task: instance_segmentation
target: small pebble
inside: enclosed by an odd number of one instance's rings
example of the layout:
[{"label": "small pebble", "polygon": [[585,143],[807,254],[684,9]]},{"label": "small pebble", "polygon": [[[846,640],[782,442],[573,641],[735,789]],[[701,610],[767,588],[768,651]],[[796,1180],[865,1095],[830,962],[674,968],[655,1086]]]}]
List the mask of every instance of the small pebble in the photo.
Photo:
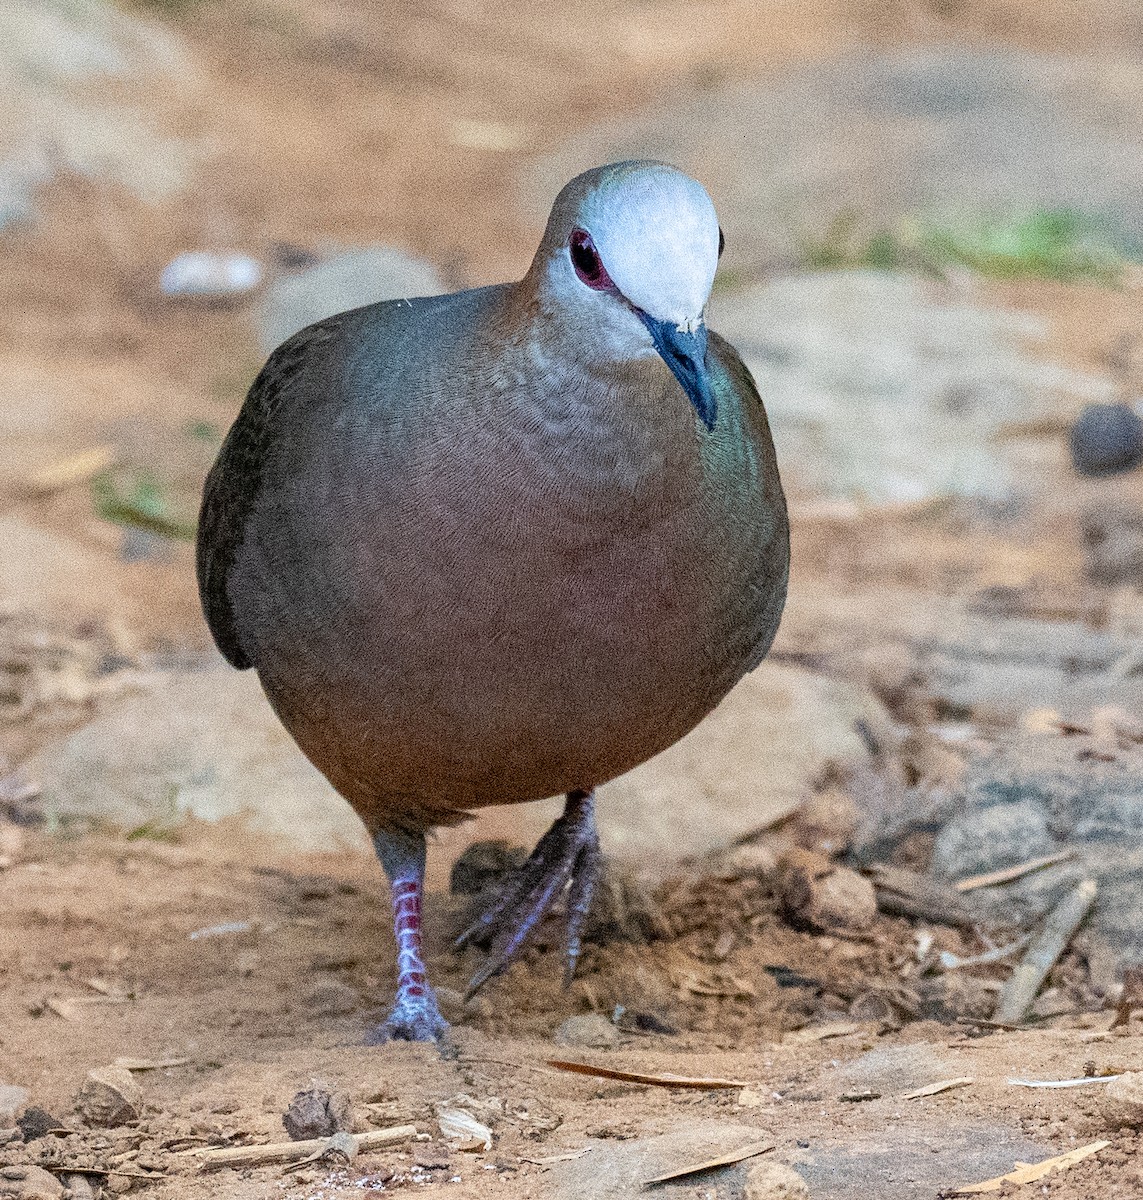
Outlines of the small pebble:
[{"label": "small pebble", "polygon": [[791,919],[822,931],[857,932],[870,927],[876,915],[876,898],[873,886],[868,879],[847,868],[837,866],[823,856],[811,851],[796,849],[786,855],[781,874],[781,893],[784,906]]},{"label": "small pebble", "polygon": [[753,1164],[748,1171],[743,1195],[745,1200],[808,1200],[810,1194],[807,1185],[798,1173],[788,1166],[776,1161],[763,1159]]},{"label": "small pebble", "polygon": [[584,1014],[569,1018],[560,1025],[553,1038],[558,1045],[600,1049],[614,1048],[618,1044],[619,1036],[613,1024],[601,1014]]},{"label": "small pebble", "polygon": [[351,1099],[345,1092],[332,1092],[326,1087],[316,1083],[294,1095],[283,1118],[283,1124],[291,1140],[298,1141],[330,1137],[339,1132],[351,1132],[353,1127],[353,1116]]},{"label": "small pebble", "polygon": [[255,289],[262,282],[263,268],[258,261],[245,254],[196,251],[180,254],[166,265],[160,276],[160,291],[166,297],[212,299],[237,298]]},{"label": "small pebble", "polygon": [[1087,406],[1073,425],[1070,437],[1071,453],[1073,464],[1079,473],[1091,476],[1109,475],[1133,469],[1143,461],[1143,420],[1130,406],[1123,404],[1098,404]]}]

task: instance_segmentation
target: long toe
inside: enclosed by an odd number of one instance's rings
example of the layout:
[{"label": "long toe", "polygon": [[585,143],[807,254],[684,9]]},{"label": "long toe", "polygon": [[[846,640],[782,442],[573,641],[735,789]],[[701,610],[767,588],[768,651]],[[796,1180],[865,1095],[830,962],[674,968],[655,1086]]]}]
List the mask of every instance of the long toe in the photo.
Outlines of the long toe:
[{"label": "long toe", "polygon": [[594,795],[588,791],[569,794],[565,811],[542,838],[526,863],[506,880],[497,899],[457,941],[460,946],[469,941],[491,942],[488,957],[469,983],[467,994],[470,998],[488,980],[505,969],[527,941],[528,937],[570,885],[568,920],[569,977],[574,968],[595,882],[599,874],[600,850],[594,818]]}]

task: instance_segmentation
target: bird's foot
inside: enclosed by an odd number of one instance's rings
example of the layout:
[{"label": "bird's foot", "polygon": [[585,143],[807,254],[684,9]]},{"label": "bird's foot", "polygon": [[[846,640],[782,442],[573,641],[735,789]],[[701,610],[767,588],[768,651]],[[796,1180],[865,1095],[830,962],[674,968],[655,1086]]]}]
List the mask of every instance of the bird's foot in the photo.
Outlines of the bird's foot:
[{"label": "bird's foot", "polygon": [[569,792],[565,810],[539,842],[528,860],[508,877],[497,899],[457,940],[458,947],[471,943],[489,946],[488,958],[469,983],[466,999],[476,993],[490,978],[503,971],[556,900],[568,889],[565,949],[565,986],[571,982],[579,958],[582,936],[601,867],[601,854],[594,816],[594,792]]},{"label": "bird's foot", "polygon": [[380,1045],[392,1041],[431,1042],[442,1044],[447,1038],[449,1026],[440,1013],[435,995],[431,989],[426,988],[422,995],[399,996],[387,1017],[369,1036],[367,1044]]}]

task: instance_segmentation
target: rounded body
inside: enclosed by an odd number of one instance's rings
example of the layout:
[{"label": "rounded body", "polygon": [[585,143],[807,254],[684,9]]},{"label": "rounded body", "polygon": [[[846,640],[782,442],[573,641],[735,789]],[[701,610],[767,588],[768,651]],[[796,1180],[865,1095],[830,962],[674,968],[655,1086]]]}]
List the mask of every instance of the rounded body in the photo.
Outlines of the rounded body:
[{"label": "rounded body", "polygon": [[744,368],[724,342],[710,350],[721,405],[715,430],[703,430],[664,363],[649,355],[598,378],[564,366],[570,359],[556,344],[511,344],[498,331],[514,324],[512,287],[360,309],[298,334],[288,377],[240,418],[208,483],[204,522],[223,473],[240,470],[253,423],[272,413],[274,427],[262,430],[257,478],[227,560],[224,598],[241,658],[257,669],[268,698],[302,749],[375,830],[451,823],[472,807],[535,799],[604,782],[664,749],[695,726],[769,649],[784,601],[789,557],[785,509],[764,413]]}]

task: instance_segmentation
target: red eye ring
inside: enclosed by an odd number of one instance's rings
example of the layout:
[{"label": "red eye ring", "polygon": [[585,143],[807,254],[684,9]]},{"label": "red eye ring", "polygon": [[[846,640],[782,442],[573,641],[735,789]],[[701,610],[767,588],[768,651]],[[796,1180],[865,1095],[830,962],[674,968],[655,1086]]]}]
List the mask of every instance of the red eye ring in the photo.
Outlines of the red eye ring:
[{"label": "red eye ring", "polygon": [[603,264],[590,234],[582,228],[575,228],[569,238],[569,253],[578,278],[587,286],[593,290],[602,291],[614,289],[614,285]]}]

